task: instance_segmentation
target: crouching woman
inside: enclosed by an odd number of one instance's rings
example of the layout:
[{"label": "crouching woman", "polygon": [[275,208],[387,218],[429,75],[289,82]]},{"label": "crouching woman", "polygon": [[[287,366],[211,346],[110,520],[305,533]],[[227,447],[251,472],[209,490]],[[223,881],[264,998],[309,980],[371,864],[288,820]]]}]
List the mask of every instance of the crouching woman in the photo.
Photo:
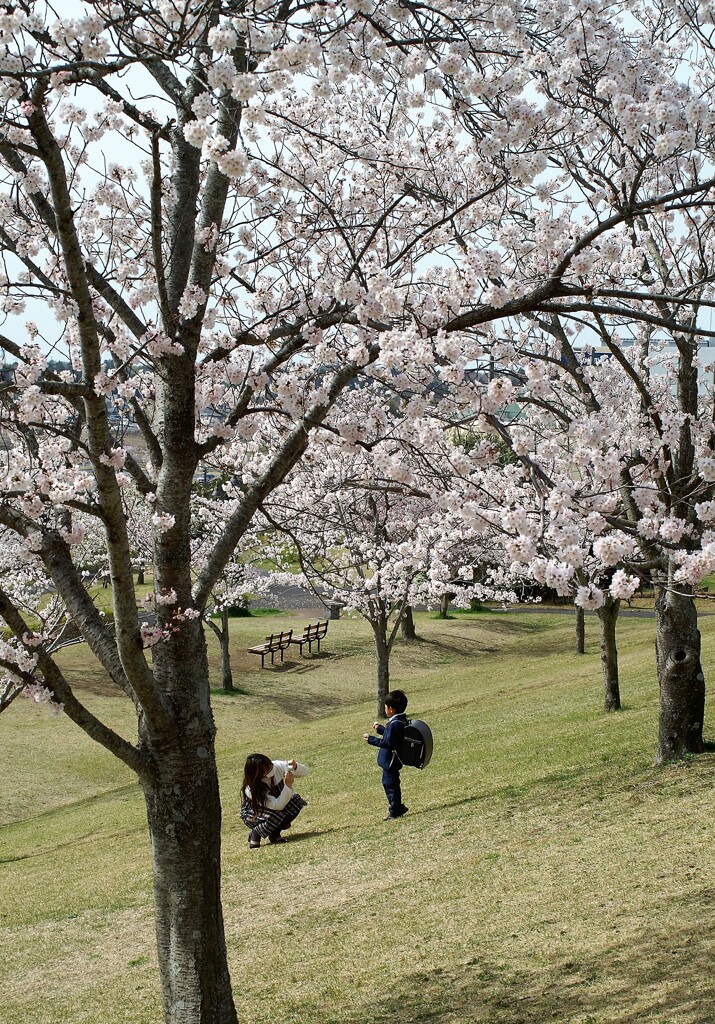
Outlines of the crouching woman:
[{"label": "crouching woman", "polygon": [[308,774],[308,767],[295,761],[273,760],[263,754],[255,753],[247,756],[241,792],[242,798],[241,819],[249,829],[248,845],[251,850],[259,848],[263,837],[273,844],[287,841],[280,833],[290,826],[307,802],[292,789],[293,781]]}]

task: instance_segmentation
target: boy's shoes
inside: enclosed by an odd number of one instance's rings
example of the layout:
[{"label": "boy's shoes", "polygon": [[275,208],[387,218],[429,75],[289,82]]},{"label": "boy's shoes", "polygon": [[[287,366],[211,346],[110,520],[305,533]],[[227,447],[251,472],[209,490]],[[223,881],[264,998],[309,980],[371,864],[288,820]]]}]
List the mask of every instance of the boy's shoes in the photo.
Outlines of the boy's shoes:
[{"label": "boy's shoes", "polygon": [[261,842],[260,835],[259,837],[258,833],[252,830],[249,834],[248,843],[249,849],[256,849],[260,848]]},{"label": "boy's shoes", "polygon": [[274,844],[286,843],[287,841],[286,837],[281,836],[279,833],[273,836],[269,836],[269,843]]},{"label": "boy's shoes", "polygon": [[408,811],[410,809],[403,804],[396,813],[391,813],[383,820],[392,820],[404,816]]}]

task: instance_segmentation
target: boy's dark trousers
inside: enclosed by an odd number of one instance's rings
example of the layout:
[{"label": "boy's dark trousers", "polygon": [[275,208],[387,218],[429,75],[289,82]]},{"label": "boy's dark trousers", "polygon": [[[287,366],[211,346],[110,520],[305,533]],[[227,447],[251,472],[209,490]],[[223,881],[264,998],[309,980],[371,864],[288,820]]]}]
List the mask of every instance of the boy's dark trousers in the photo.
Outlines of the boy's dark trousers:
[{"label": "boy's dark trousers", "polygon": [[389,804],[389,814],[393,817],[397,817],[401,815],[402,809],[401,782],[400,777],[400,769],[396,767],[383,768],[382,782]]},{"label": "boy's dark trousers", "polygon": [[368,736],[368,743],[379,748],[377,760],[379,767],[383,769],[382,783],[388,800],[390,817],[401,817],[406,811],[402,803],[400,776],[401,763],[397,755],[396,750],[402,740],[407,720],[404,712],[400,712],[391,717],[385,726],[376,724],[377,737]]}]

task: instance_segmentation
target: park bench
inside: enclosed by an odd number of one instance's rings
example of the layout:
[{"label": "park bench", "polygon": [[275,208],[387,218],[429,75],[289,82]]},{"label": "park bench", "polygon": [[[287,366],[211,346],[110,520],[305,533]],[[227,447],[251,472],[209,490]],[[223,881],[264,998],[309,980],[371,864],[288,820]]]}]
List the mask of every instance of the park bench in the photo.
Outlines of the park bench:
[{"label": "park bench", "polygon": [[302,636],[292,638],[291,643],[299,646],[299,650],[301,657],[304,644],[307,644],[309,648],[309,653],[312,653],[312,643],[317,643],[318,654],[320,651],[320,642],[326,635],[329,623],[328,620],[322,620],[315,623],[305,626]]},{"label": "park bench", "polygon": [[274,658],[276,653],[280,653],[281,663],[284,659],[284,652],[290,646],[292,639],[292,629],[290,630],[266,636],[264,643],[248,649],[249,653],[259,654],[261,657],[261,668],[264,668],[265,660],[266,655],[270,654],[271,658],[271,664],[274,664]]}]

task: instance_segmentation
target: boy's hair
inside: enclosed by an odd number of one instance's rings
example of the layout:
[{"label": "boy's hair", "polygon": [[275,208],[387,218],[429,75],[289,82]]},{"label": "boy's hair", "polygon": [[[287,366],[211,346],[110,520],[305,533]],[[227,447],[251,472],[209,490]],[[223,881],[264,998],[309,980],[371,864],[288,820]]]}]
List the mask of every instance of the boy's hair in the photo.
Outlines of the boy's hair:
[{"label": "boy's hair", "polygon": [[385,697],[385,705],[391,707],[398,713],[404,712],[408,703],[408,699],[406,695],[403,691],[398,689],[388,692]]}]

